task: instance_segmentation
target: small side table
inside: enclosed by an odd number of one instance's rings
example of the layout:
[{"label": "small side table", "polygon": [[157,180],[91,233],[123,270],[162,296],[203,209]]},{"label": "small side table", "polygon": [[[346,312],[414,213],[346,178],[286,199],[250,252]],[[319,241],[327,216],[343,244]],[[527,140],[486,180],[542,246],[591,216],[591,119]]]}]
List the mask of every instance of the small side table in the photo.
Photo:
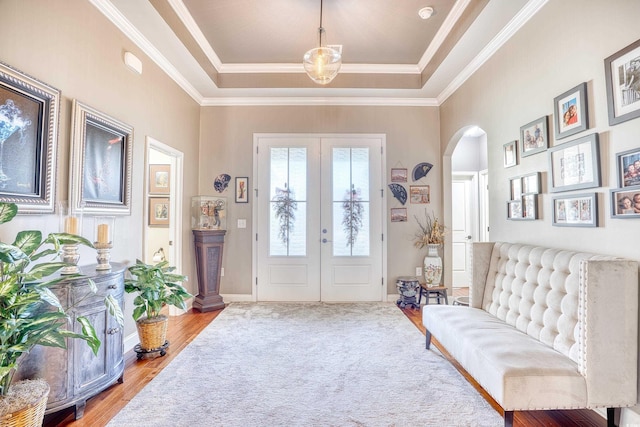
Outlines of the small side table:
[{"label": "small side table", "polygon": [[414,276],[403,276],[397,278],[396,284],[400,298],[397,300],[396,304],[401,308],[410,307],[415,309],[419,308],[419,303],[420,302],[416,303],[416,295],[418,294],[419,284],[418,278]]},{"label": "small side table", "polygon": [[448,306],[447,290],[446,286],[429,287],[426,283],[421,282],[420,285],[418,299],[418,304],[419,306],[423,295],[425,295],[426,299],[426,304],[429,304],[429,299],[436,299],[437,304],[441,304],[442,299]]}]

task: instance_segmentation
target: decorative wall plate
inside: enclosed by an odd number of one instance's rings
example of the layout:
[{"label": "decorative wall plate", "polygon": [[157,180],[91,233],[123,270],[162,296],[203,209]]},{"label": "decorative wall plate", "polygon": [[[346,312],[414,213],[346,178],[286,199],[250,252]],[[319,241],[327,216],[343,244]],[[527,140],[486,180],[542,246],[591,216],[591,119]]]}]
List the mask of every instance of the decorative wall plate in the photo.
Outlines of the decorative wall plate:
[{"label": "decorative wall plate", "polygon": [[396,199],[401,202],[402,206],[406,203],[407,199],[407,194],[406,190],[402,185],[394,183],[393,183],[388,185],[388,186]]},{"label": "decorative wall plate", "polygon": [[416,181],[426,176],[433,166],[432,164],[426,162],[422,162],[422,163],[417,164],[414,168],[412,173],[413,181]]},{"label": "decorative wall plate", "polygon": [[227,187],[231,179],[230,175],[226,174],[219,174],[214,181],[214,188],[217,192],[222,193]]}]

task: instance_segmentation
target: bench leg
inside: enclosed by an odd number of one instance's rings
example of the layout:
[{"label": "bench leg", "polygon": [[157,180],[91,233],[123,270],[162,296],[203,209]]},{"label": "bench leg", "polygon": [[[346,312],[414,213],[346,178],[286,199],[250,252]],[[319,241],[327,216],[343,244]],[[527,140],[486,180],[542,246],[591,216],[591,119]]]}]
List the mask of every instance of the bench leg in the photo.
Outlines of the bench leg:
[{"label": "bench leg", "polygon": [[513,427],[513,423],[514,413],[513,411],[504,411],[504,426],[507,427]]},{"label": "bench leg", "polygon": [[427,329],[426,331],[426,345],[425,347],[427,350],[430,349],[431,335],[431,334]]},{"label": "bench leg", "polygon": [[616,420],[617,418],[619,423],[619,417],[621,410],[621,408],[607,408],[606,413],[607,411],[607,427],[618,427],[618,423],[617,425]]}]

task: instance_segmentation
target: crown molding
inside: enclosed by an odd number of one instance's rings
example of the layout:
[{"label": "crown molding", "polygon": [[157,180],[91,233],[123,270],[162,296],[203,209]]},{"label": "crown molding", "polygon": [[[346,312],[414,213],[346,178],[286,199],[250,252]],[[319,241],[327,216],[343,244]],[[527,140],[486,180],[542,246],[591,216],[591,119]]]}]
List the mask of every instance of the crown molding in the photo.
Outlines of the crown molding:
[{"label": "crown molding", "polygon": [[374,97],[227,97],[223,98],[205,98],[200,106],[398,106],[421,107],[434,107],[439,105],[436,99],[432,98],[396,98]]},{"label": "crown molding", "polygon": [[529,0],[519,13],[514,16],[511,20],[479,53],[450,83],[436,98],[439,106],[443,103],[457,90],[488,60],[524,25],[549,1],[547,0]]},{"label": "crown molding", "polygon": [[202,103],[203,97],[184,77],[153,45],[149,40],[136,29],[126,17],[122,15],[118,9],[108,0],[88,0],[92,4],[149,57],[172,79],[190,96],[198,103]]}]

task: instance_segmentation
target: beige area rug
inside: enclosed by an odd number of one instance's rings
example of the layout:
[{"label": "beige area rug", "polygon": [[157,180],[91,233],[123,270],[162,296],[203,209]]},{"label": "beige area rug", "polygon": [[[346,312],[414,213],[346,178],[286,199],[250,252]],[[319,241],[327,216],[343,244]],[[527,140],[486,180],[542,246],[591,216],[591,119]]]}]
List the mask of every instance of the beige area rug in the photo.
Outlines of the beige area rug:
[{"label": "beige area rug", "polygon": [[502,418],[438,352],[424,349],[424,337],[397,307],[390,303],[329,304],[325,303],[232,303],[110,422],[110,426],[328,426],[502,426]]}]

